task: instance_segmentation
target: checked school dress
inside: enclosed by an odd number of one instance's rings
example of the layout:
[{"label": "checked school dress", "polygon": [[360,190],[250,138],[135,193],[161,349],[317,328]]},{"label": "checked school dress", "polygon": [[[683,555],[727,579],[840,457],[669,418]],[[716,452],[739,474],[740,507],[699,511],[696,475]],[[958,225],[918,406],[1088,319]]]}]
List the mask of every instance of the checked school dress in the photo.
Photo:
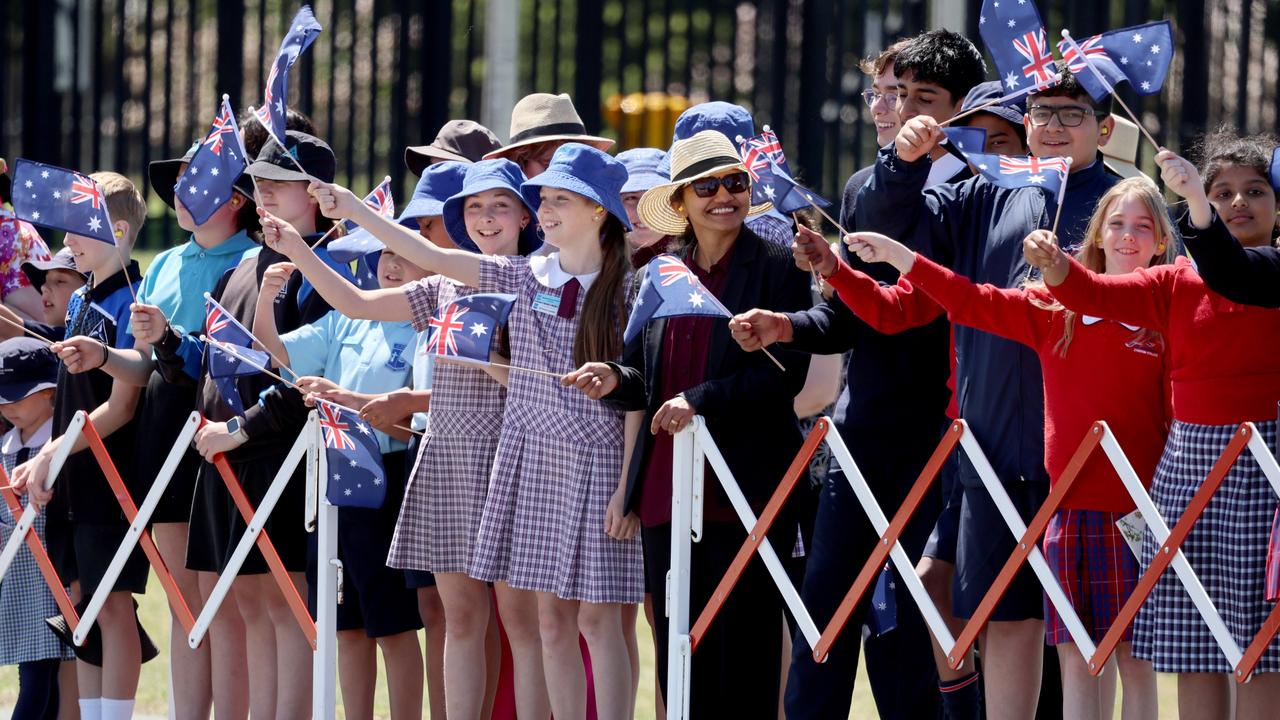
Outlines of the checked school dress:
[{"label": "checked school dress", "polygon": [[[438,361],[433,367],[431,404],[426,431],[406,490],[387,562],[392,567],[437,573],[467,573],[488,491],[490,472],[500,436],[507,390],[479,367]],[[423,333],[438,309],[475,290],[438,275],[405,286],[415,329]]]},{"label": "checked school dress", "polygon": [[[640,537],[625,542],[609,538],[602,529],[606,508],[620,480],[624,442],[622,412],[593,401],[576,389],[562,387],[556,377],[512,370],[505,415],[470,573],[476,579],[505,582],[514,588],[552,593],[563,599],[595,603],[641,603],[644,587]],[[563,374],[576,369],[571,352],[587,291],[578,291],[572,318],[559,317],[558,305],[575,280],[586,286],[590,279],[571,278],[560,269],[556,253],[531,257],[483,257],[478,291],[516,294],[517,298],[509,320],[512,366]]]}]

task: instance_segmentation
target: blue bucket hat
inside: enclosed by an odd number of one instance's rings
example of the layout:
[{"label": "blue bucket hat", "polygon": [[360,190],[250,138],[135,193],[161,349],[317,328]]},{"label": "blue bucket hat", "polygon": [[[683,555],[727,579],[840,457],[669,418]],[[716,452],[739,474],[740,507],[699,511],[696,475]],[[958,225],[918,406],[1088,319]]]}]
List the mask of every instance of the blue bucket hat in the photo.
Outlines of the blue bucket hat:
[{"label": "blue bucket hat", "polygon": [[424,168],[410,200],[403,209],[397,221],[406,226],[416,228],[416,220],[421,217],[431,217],[444,215],[445,202],[463,189],[464,181],[470,164],[456,161],[447,161],[433,164]]},{"label": "blue bucket hat", "polygon": [[545,172],[522,184],[521,193],[526,203],[535,209],[540,203],[539,188],[544,186],[571,191],[597,203],[621,222],[625,230],[629,232],[632,228],[620,197],[623,186],[628,182],[628,171],[620,161],[597,149],[580,143],[567,143],[556,150]]},{"label": "blue bucket hat", "polygon": [[[1001,83],[997,81],[987,81],[974,86],[967,94],[962,104],[961,112],[965,112],[984,104],[1002,97],[1006,94]],[[1025,95],[1017,99],[1006,103],[993,105],[983,108],[982,112],[990,113],[1014,125],[1018,133],[1025,134],[1023,122],[1023,117],[1025,113]]]},{"label": "blue bucket hat", "polygon": [[659,172],[659,168],[666,162],[666,152],[655,148],[636,148],[616,154],[616,158],[626,169],[628,173],[628,179],[621,189],[620,193],[642,192],[669,181],[669,177]]},{"label": "blue bucket hat", "polygon": [[521,233],[518,246],[518,253],[525,256],[540,247],[541,243],[536,234],[536,204],[530,205],[521,194],[520,189],[526,178],[519,166],[503,157],[490,160],[486,160],[467,166],[466,172],[461,189],[444,202],[442,214],[446,228],[453,242],[463,249],[477,253],[481,251],[467,234],[463,213],[463,205],[466,198],[481,192],[499,189],[508,190],[523,202],[531,217],[530,221]]}]

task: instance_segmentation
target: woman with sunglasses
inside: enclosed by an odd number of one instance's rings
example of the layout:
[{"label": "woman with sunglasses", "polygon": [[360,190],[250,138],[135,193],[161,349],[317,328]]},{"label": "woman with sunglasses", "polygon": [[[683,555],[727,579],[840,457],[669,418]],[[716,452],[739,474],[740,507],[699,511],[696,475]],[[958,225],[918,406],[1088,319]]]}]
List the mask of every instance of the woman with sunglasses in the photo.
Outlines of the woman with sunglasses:
[{"label": "woman with sunglasses", "polygon": [[[676,317],[652,322],[628,344],[621,363],[587,363],[563,379],[618,409],[646,411],[627,476],[625,509],[639,514],[645,547],[645,571],[651,588],[664,588],[670,557],[673,438],[696,415],[702,415],[746,498],[759,513],[803,442],[792,405],[807,376],[808,356],[780,349],[774,353],[787,369],[779,370],[762,353],[746,353],[731,341],[726,321],[708,317]],[[788,249],[765,241],[745,227],[746,217],[766,211],[769,205],[751,205],[750,180],[732,142],[719,132],[708,129],[676,143],[671,148],[671,182],[650,188],[640,200],[639,215],[650,228],[679,238],[683,247],[676,252],[703,285],[733,313],[759,306],[780,310],[799,310],[810,306],[809,276],[796,268]],[[691,717],[760,717],[762,708],[778,707],[782,621],[781,602],[760,559],[753,560],[701,642],[692,662]],[[703,537],[692,549],[691,610],[699,613],[740,546],[745,534],[721,489],[707,492]],[[784,512],[769,535],[775,551],[784,556],[795,546],[796,520]],[[668,634],[664,594],[654,593],[657,637]],[[658,676],[666,691],[666,642],[658,642]]]}]

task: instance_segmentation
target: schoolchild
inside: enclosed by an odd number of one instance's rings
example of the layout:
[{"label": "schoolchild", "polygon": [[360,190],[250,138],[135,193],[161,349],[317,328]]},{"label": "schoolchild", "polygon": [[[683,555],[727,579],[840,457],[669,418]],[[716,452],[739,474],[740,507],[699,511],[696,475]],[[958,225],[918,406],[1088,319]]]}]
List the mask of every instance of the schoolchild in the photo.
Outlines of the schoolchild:
[{"label": "schoolchild", "polygon": [[[0,585],[0,665],[18,665],[18,690],[12,717],[21,720],[37,720],[58,716],[60,699],[69,695],[59,686],[59,672],[65,661],[74,659],[74,653],[47,630],[45,618],[59,614],[59,609],[32,554],[24,546],[18,552]],[[0,458],[7,473],[36,453],[51,436],[53,408],[52,404],[58,369],[57,358],[38,340],[22,337],[0,341],[0,413],[12,428],[0,438]],[[18,519],[7,506],[0,508],[0,543],[7,542]],[[29,531],[45,544],[45,514],[40,513]],[[74,702],[73,686],[69,699]]]},{"label": "schoolchild", "polygon": [[19,326],[51,341],[63,340],[65,336],[66,308],[72,294],[85,284],[85,275],[76,270],[74,257],[69,249],[63,248],[47,260],[23,262],[22,269],[31,286],[40,296],[41,314],[33,320],[25,319],[8,307],[0,306],[0,314],[16,325],[0,322],[0,340],[16,337],[24,334]]},{"label": "schoolchild", "polygon": [[581,143],[606,152],[615,144],[613,140],[589,134],[571,99],[568,94],[533,93],[520,99],[512,109],[508,144],[484,154],[484,159],[504,158],[515,162],[527,178],[533,178],[546,170],[556,149],[569,142]]}]

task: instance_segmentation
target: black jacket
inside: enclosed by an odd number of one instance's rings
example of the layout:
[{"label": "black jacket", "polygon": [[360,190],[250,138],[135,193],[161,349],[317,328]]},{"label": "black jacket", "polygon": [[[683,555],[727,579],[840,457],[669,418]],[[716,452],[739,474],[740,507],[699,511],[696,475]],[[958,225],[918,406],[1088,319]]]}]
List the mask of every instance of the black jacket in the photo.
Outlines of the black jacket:
[{"label": "black jacket", "polygon": [[[707,360],[706,381],[682,393],[703,418],[748,501],[758,507],[768,500],[804,441],[793,408],[794,399],[805,383],[810,357],[777,345],[769,349],[787,369],[783,373],[761,352],[746,353],[731,339],[727,321],[715,324]],[[755,307],[788,312],[807,308],[811,303],[809,276],[796,268],[789,249],[764,241],[744,226],[735,243],[729,273],[721,300],[731,313],[740,313]],[[648,430],[653,416],[667,398],[660,397],[660,368],[667,321],[660,319],[653,321],[627,346],[621,363],[611,364],[621,377],[620,386],[603,401],[624,410],[646,410],[646,414],[628,472],[627,509],[635,509],[654,436]],[[728,502],[718,483],[707,480],[722,505]],[[690,262],[694,244],[676,253]]]}]

